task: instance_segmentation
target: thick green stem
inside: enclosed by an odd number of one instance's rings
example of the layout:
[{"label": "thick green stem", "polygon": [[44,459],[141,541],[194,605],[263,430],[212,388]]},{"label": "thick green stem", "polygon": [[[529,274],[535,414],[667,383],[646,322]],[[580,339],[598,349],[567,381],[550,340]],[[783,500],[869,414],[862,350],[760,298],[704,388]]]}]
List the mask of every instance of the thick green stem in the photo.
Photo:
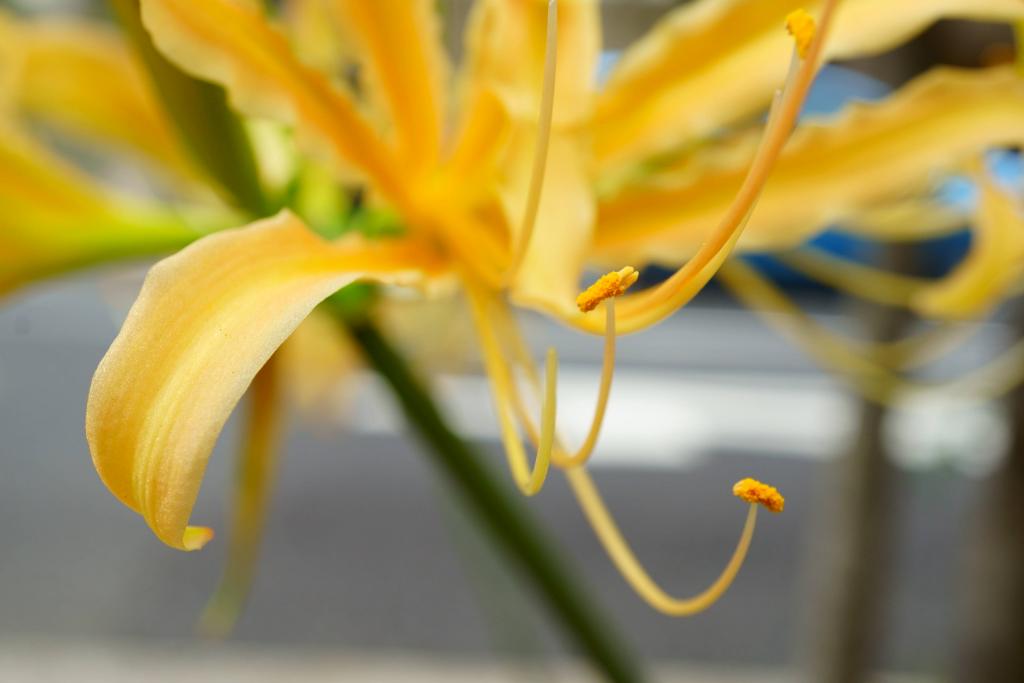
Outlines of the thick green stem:
[{"label": "thick green stem", "polygon": [[491,538],[520,569],[563,628],[609,681],[624,683],[643,680],[640,670],[607,627],[608,620],[597,613],[590,598],[566,569],[543,531],[531,517],[521,501],[496,477],[477,453],[450,428],[430,397],[404,361],[372,324],[364,321],[350,323],[348,329],[373,368],[390,386],[406,417],[425,447],[425,451],[453,484]]}]

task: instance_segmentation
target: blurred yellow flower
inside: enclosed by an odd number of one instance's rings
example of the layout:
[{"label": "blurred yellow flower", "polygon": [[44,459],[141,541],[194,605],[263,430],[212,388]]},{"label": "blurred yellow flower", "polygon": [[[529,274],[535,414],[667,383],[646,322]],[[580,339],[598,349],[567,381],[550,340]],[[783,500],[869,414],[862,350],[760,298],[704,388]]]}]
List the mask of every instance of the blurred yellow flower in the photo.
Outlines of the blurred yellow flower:
[{"label": "blurred yellow flower", "polygon": [[[386,204],[401,214],[406,233],[390,239],[323,242],[290,213],[201,240],[153,268],[126,323],[96,373],[88,402],[86,430],[97,471],[116,497],[141,514],[164,543],[191,551],[211,537],[209,529],[187,526],[206,462],[221,427],[259,369],[317,303],[349,282],[364,280],[426,288],[446,273],[461,280],[472,305],[515,482],[530,496],[543,486],[550,462],[565,469],[600,538],[633,586],[654,605],[673,613],[691,613],[707,606],[725,589],[743,558],[754,524],[753,506],[737,554],[715,589],[693,600],[672,600],[652,584],[619,535],[582,465],[594,450],[611,384],[616,324],[633,331],[657,322],[690,300],[711,276],[735,242],[792,127],[812,79],[825,32],[797,50],[746,180],[704,249],[663,285],[613,303],[637,277],[631,268],[601,280],[601,291],[587,296],[576,313],[569,312],[592,231],[595,206],[584,143],[595,90],[592,84],[599,53],[598,5],[592,2],[481,2],[470,22],[467,60],[460,86],[461,115],[451,142],[445,142],[449,66],[439,41],[432,2],[368,3],[346,0],[333,3],[365,74],[367,116],[356,97],[299,60],[282,33],[252,4],[221,0],[198,6],[175,0],[143,0],[143,18],[159,49],[188,71],[223,84],[241,112],[293,124],[300,146],[334,166],[342,179],[358,178],[371,191],[369,202]],[[555,439],[556,357],[549,353],[546,396],[538,437],[539,451],[532,468],[519,441],[516,422],[529,426],[503,346],[517,334],[502,297],[506,291],[515,299],[545,307],[576,325],[606,334],[606,357],[592,430],[580,451],[570,456]],[[603,326],[583,316],[603,300],[606,314]],[[822,25],[827,26],[835,3],[825,3]],[[512,58],[514,45],[527,47],[526,59]]]},{"label": "blurred yellow flower", "polygon": [[[595,81],[601,46],[599,3],[589,0],[478,0],[468,25],[464,62],[456,72],[442,49],[433,0],[293,2],[286,9],[291,35],[246,0],[141,0],[145,24],[160,51],[189,74],[223,85],[238,112],[292,126],[300,150],[330,167],[337,182],[360,184],[368,204],[400,215],[404,233],[375,240],[355,235],[326,242],[290,212],[206,237],[153,268],[127,321],[96,373],[88,402],[87,433],[96,468],[106,485],[169,545],[189,551],[203,546],[213,532],[188,524],[207,460],[226,419],[260,369],[317,304],[342,286],[360,280],[430,291],[458,281],[470,300],[514,481],[526,495],[540,491],[551,463],[562,469],[601,541],[626,579],[651,605],[670,614],[690,614],[711,605],[735,577],[749,544],[758,501],[781,507],[771,495],[746,495],[752,505],[737,550],[719,580],[695,599],[673,599],[652,582],[622,537],[583,466],[595,448],[612,381],[616,333],[644,330],[689,303],[737,248],[789,249],[835,220],[868,235],[896,236],[910,224],[918,236],[951,228],[957,219],[928,201],[933,174],[953,171],[988,147],[1021,143],[1020,77],[1006,69],[929,73],[890,98],[801,128],[786,145],[816,70],[824,59],[874,54],[897,45],[943,15],[1014,22],[1024,17],[1024,6],[1012,0],[910,1],[897,5],[882,1],[702,0],[674,10],[622,57],[603,89]],[[557,356],[549,352],[543,383],[516,328],[509,301],[546,312],[574,328],[605,335],[605,357],[592,427],[581,448],[570,452],[556,437]],[[978,301],[999,297],[1021,264],[1007,253],[1007,199],[994,190],[986,195],[973,259],[934,290],[915,291],[914,304],[929,312],[978,310]],[[626,294],[637,274],[622,263],[683,265],[657,286]],[[585,265],[616,268],[599,293],[575,305]],[[529,416],[516,379],[521,369],[542,396],[540,420]],[[176,154],[145,135],[134,145],[177,168]],[[997,287],[980,286],[975,275],[996,263],[1004,272]],[[316,68],[357,64],[355,80]],[[521,441],[520,429],[538,445],[532,466]],[[87,111],[71,126],[106,120]],[[41,111],[59,100],[38,96]],[[787,17],[797,45],[786,37]],[[605,316],[586,314],[603,305]]]}]

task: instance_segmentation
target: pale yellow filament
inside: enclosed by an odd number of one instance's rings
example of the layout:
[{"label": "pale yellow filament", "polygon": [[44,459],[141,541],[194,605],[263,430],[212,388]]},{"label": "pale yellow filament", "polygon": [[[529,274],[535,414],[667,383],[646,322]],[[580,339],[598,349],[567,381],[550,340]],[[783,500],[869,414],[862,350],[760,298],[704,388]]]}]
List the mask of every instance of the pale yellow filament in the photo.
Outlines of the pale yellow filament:
[{"label": "pale yellow filament", "polygon": [[961,343],[973,335],[981,328],[981,324],[976,322],[957,322],[941,321],[933,327],[921,332],[890,341],[876,342],[848,340],[851,344],[859,347],[864,355],[868,355],[887,367],[897,370],[908,370],[926,365],[949,353]]},{"label": "pale yellow filament", "polygon": [[[798,250],[775,255],[779,261],[800,273],[864,300],[892,306],[908,307],[913,298],[933,283],[929,280],[892,273],[832,255],[812,247],[804,247]],[[840,335],[835,335],[838,340],[860,348],[860,352],[891,368],[902,369],[923,365],[948,352],[955,344],[974,333],[978,328],[977,324],[943,322],[936,327],[923,333],[888,342],[862,342],[841,339]]]},{"label": "pale yellow filament", "polygon": [[[550,465],[554,426],[549,431],[551,436],[546,440],[543,434],[538,445],[533,467],[529,465],[527,456],[519,435],[510,405],[510,398],[514,385],[514,379],[504,358],[491,321],[490,306],[501,304],[484,291],[471,284],[466,285],[480,340],[484,363],[489,376],[493,402],[498,416],[506,458],[514,481],[524,495],[531,496],[540,491],[546,479]],[[556,369],[553,353],[549,352],[544,404],[547,410],[553,411],[556,385],[553,380]],[[550,421],[546,415],[542,420],[546,424]]]},{"label": "pale yellow filament", "polygon": [[561,468],[575,467],[585,464],[591,456],[596,446],[605,417],[616,363],[616,316],[614,299],[608,299],[604,304],[606,308],[605,339],[599,390],[594,413],[588,433],[579,449],[571,456],[558,449],[554,455],[554,463]]},{"label": "pale yellow filament", "polygon": [[1015,62],[1016,68],[1019,73],[1024,74],[1024,22],[1018,21],[1013,27],[1016,46],[1016,58]]},{"label": "pale yellow filament", "polygon": [[[527,414],[512,371],[494,331],[496,326],[511,338],[515,353],[523,367],[528,369],[536,386],[540,383],[528,351],[505,305],[477,288],[469,285],[470,301],[480,336],[485,365],[491,379],[492,397],[501,427],[503,444],[514,481],[524,495],[533,496],[542,489],[552,461],[560,468],[574,467],[584,464],[594,451],[606,413],[615,367],[615,312],[613,298],[606,301],[606,332],[601,378],[593,417],[584,442],[575,453],[569,454],[560,446],[555,448],[557,423],[557,354],[554,348],[547,350],[540,430]],[[537,448],[532,470],[517,430],[516,417]],[[499,310],[497,315],[492,315],[492,308]]]},{"label": "pale yellow filament", "polygon": [[[838,0],[826,0],[817,30],[803,60],[795,47],[788,77],[781,95],[776,97],[761,141],[739,191],[717,227],[692,258],[673,275],[659,286],[637,294],[623,297],[619,304],[619,328],[622,333],[634,332],[659,322],[689,302],[715,274],[734,247],[793,128],[818,66],[823,46]],[[570,317],[569,322],[579,329],[596,333],[601,331],[599,325],[584,315]]]},{"label": "pale yellow filament", "polygon": [[794,270],[862,299],[888,305],[906,307],[917,293],[932,283],[927,280],[893,273],[832,255],[812,247],[804,247],[798,250],[775,255],[777,259]]},{"label": "pale yellow filament", "polygon": [[522,222],[519,233],[515,238],[511,261],[505,277],[506,287],[513,281],[529,247],[536,224],[546,172],[553,115],[557,65],[558,0],[548,0],[547,12],[545,57],[542,88],[533,163]]},{"label": "pale yellow filament", "polygon": [[[751,505],[738,543],[730,560],[718,578],[705,590],[695,597],[683,599],[674,598],[661,589],[646,571],[625,540],[583,464],[564,455],[564,449],[556,435],[554,447],[554,456],[563,455],[565,464],[555,463],[565,470],[571,488],[580,506],[613,563],[633,590],[653,608],[671,616],[683,616],[695,614],[709,607],[720,598],[732,583],[744,561],[755,529],[757,505]],[[531,355],[514,320],[504,311],[505,315],[499,317],[504,336],[509,339],[515,356],[535,391],[539,391],[539,377]],[[537,444],[539,437],[536,426],[527,415],[517,388],[513,385],[510,399],[531,441]],[[596,442],[596,431],[591,432]],[[605,363],[610,358],[606,352]],[[545,379],[551,383],[551,375]],[[609,314],[614,325],[613,314]]]},{"label": "pale yellow filament", "polygon": [[[577,467],[585,464],[594,452],[606,414],[616,363],[616,346],[615,307],[614,298],[605,301],[605,339],[599,388],[593,415],[587,435],[578,450],[570,454],[560,445],[561,439],[555,436],[555,446],[550,459],[559,468]],[[540,392],[540,381],[522,334],[506,307],[502,315],[497,318],[502,334],[512,348],[514,359],[527,376],[536,392]],[[530,439],[536,442],[545,436],[542,423],[539,432],[535,422],[530,418],[516,383],[509,384],[509,403]],[[552,364],[558,364],[552,349],[549,353],[547,370],[550,374]],[[547,400],[542,405],[542,418],[548,415]],[[556,426],[556,420],[552,418],[552,425]],[[545,395],[549,388],[545,385]]]},{"label": "pale yellow filament", "polygon": [[723,595],[735,578],[745,559],[755,528],[758,504],[751,504],[739,540],[731,558],[717,579],[705,590],[694,597],[679,599],[668,594],[652,579],[625,540],[585,468],[566,469],[567,478],[580,506],[612,561],[632,589],[653,608],[670,616],[686,616],[698,613],[710,607]]},{"label": "pale yellow filament", "polygon": [[1024,339],[1018,340],[990,362],[956,378],[926,381],[912,381],[892,372],[868,353],[857,350],[846,340],[825,329],[793,303],[773,284],[750,267],[738,261],[732,261],[721,270],[720,279],[736,296],[771,325],[803,347],[811,355],[849,381],[860,394],[877,403],[889,405],[902,398],[919,394],[943,395],[962,400],[984,400],[1002,395],[1024,380]]},{"label": "pale yellow filament", "polygon": [[244,441],[237,466],[233,506],[231,510],[231,525],[226,564],[220,583],[207,605],[200,620],[199,629],[205,636],[224,637],[232,631],[246,601],[255,571],[277,459],[281,419],[279,388],[279,361],[275,354],[255,377],[249,391],[251,406],[246,420]]}]

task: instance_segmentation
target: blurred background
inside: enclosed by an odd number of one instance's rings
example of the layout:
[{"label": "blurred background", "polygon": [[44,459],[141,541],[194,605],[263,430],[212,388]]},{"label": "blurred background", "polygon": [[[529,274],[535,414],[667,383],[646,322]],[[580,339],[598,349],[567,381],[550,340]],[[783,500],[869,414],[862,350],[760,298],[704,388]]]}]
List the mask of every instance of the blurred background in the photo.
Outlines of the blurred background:
[{"label": "blurred background", "polygon": [[[1020,605],[1020,509],[999,492],[1020,485],[1019,415],[1024,415],[1024,397],[996,401],[920,400],[887,410],[861,400],[714,285],[682,313],[645,334],[624,338],[606,427],[592,469],[628,537],[655,577],[673,593],[692,594],[715,577],[730,554],[746,511],[728,494],[733,481],[749,475],[772,483],[788,497],[785,515],[763,516],[746,564],[729,593],[710,610],[686,620],[662,617],[638,600],[613,569],[558,475],[531,504],[630,645],[651,664],[655,680],[724,683],[747,681],[1012,681],[1020,678],[979,675],[976,661],[1004,657],[1022,628],[1001,618],[1004,604]],[[92,468],[82,429],[88,383],[141,282],[146,265],[93,271],[35,286],[2,303],[0,316],[0,680],[170,680],[372,680],[377,681],[592,680],[568,653],[543,609],[483,539],[409,438],[388,393],[367,373],[315,415],[292,413],[257,580],[237,633],[224,643],[196,638],[194,625],[220,574],[224,543],[190,555],[166,548],[105,490]],[[843,97],[883,92],[936,63],[974,65],[1006,55],[1013,41],[1006,26],[943,21],[894,53],[846,65],[814,92],[811,107],[834,108]],[[568,436],[584,430],[600,368],[600,342],[527,315],[524,320],[538,358],[549,344],[558,347],[564,366],[560,402]],[[851,302],[760,261],[822,324],[860,336],[886,337],[917,325],[907,314]],[[502,457],[485,378],[473,359],[444,371],[434,383],[450,416],[501,465]],[[606,49],[625,47],[675,3],[659,0],[604,0]],[[231,424],[212,460],[194,517],[221,530],[238,434]],[[943,372],[975,366],[1020,335],[1013,302],[945,362]],[[967,239],[961,236],[927,248],[871,255],[906,271],[942,270],[962,254]],[[12,4],[17,10],[103,13],[101,3],[28,0]],[[449,312],[441,345],[454,350],[471,330],[457,312]],[[454,50],[469,2],[445,2]],[[1006,661],[990,671],[1018,671],[1020,662]],[[857,248],[823,241],[844,253]]]}]

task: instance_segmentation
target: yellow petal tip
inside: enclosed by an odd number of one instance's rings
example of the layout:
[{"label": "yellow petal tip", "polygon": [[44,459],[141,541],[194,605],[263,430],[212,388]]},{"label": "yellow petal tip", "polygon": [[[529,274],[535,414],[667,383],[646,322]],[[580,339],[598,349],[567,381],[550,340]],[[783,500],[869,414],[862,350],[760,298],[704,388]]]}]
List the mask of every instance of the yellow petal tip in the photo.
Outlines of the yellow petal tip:
[{"label": "yellow petal tip", "polygon": [[185,550],[190,551],[199,550],[209,542],[214,537],[214,533],[213,529],[206,527],[194,527],[190,526],[185,529],[182,540],[182,545]]},{"label": "yellow petal tip", "polygon": [[621,295],[636,282],[640,273],[632,267],[627,266],[617,271],[613,271],[600,278],[577,297],[576,303],[581,312],[589,312],[595,309],[599,304],[607,299]]},{"label": "yellow petal tip", "polygon": [[795,41],[799,57],[805,59],[815,35],[816,25],[812,16],[805,10],[801,8],[790,13],[786,19],[786,28]]},{"label": "yellow petal tip", "polygon": [[734,485],[733,494],[741,499],[754,504],[761,504],[772,512],[778,513],[784,510],[785,499],[776,488],[751,478],[745,478]]}]

